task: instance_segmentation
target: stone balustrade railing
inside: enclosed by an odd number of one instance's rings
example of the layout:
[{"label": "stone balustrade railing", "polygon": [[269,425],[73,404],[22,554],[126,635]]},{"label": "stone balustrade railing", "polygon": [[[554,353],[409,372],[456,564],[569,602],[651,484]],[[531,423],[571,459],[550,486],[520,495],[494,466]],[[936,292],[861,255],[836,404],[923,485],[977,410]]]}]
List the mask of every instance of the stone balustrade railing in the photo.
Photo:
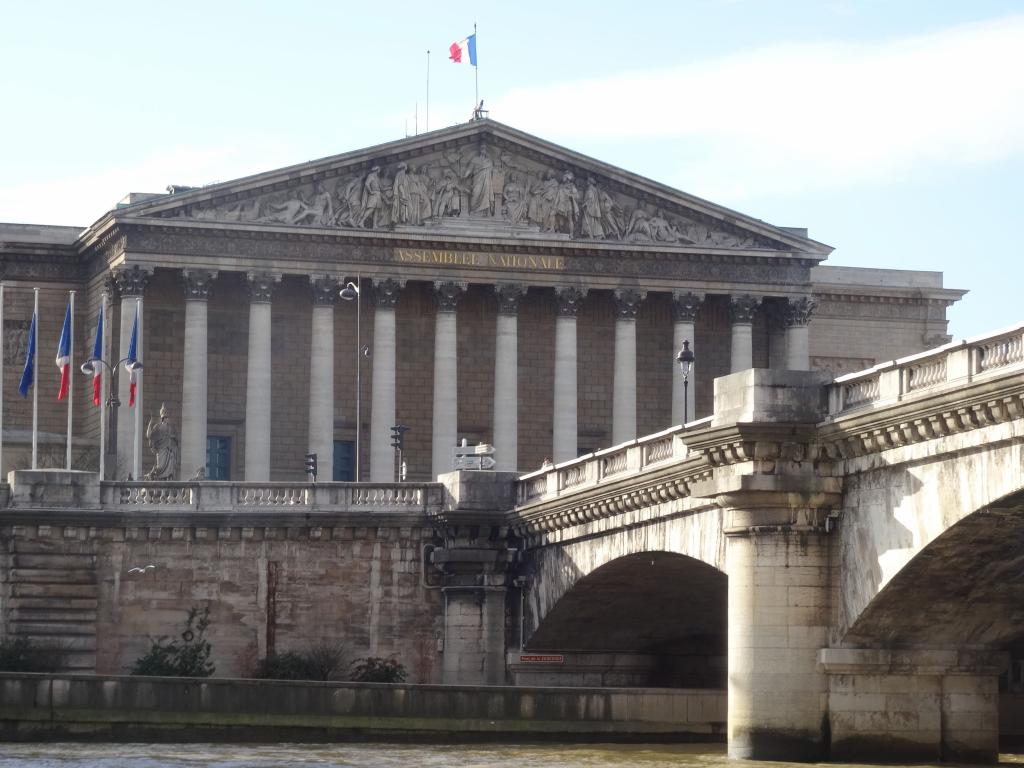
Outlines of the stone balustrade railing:
[{"label": "stone balustrade railing", "polygon": [[890,404],[920,394],[933,394],[945,388],[952,389],[986,377],[993,377],[1024,370],[1024,324],[995,333],[945,345],[936,349],[880,364],[870,369],[838,377],[829,388],[829,416],[834,417],[847,414],[859,409]]},{"label": "stone balustrade railing", "polygon": [[556,465],[551,465],[520,477],[517,488],[517,505],[522,506],[550,500],[594,486],[604,481],[609,481],[686,458],[688,450],[681,437],[687,429],[692,430],[698,424],[702,425],[705,421],[693,422],[686,428],[679,426],[626,443],[579,457]]},{"label": "stone balustrade railing", "polygon": [[102,483],[100,494],[100,507],[109,511],[143,510],[148,511],[247,512],[326,511],[369,513],[424,513],[436,511],[445,501],[441,485],[404,483],[400,484],[340,483],[317,484],[222,482],[143,482]]}]

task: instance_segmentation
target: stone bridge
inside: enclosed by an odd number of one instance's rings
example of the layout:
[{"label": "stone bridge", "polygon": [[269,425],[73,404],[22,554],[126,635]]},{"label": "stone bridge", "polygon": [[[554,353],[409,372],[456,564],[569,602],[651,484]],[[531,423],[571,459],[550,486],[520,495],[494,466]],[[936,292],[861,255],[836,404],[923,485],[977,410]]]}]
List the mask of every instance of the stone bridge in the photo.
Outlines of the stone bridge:
[{"label": "stone bridge", "polygon": [[[662,687],[727,690],[729,747],[734,756],[768,759],[941,759],[992,762],[998,751],[1000,680],[1024,686],[1024,330],[1024,325],[831,380],[818,373],[753,369],[716,380],[714,416],[520,477],[510,473],[454,472],[430,484],[102,483],[89,472],[15,471],[0,491],[0,618],[3,634],[62,643],[68,669],[123,674],[148,646],[147,636],[174,633],[190,605],[209,605],[217,675],[242,676],[260,656],[317,642],[344,645],[352,656],[398,656],[406,663],[411,682]],[[724,719],[712,710],[694,716],[703,723]]]},{"label": "stone bridge", "polygon": [[[730,753],[743,757],[792,759],[897,757],[994,760],[998,741],[998,680],[1010,655],[1024,656],[1024,353],[1024,326],[885,364],[832,381],[817,373],[753,369],[716,380],[714,416],[522,477],[512,527],[521,545],[523,604],[520,628],[524,653],[508,657],[519,681],[617,684],[669,679],[676,686],[728,687]],[[557,668],[516,662],[557,654],[566,660]]]}]

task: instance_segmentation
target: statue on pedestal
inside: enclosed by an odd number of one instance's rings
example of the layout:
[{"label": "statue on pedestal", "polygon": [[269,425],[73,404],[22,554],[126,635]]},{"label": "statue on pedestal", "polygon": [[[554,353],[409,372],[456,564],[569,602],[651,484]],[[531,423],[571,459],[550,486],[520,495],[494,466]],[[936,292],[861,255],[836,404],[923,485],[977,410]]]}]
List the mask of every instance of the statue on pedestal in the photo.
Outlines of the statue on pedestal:
[{"label": "statue on pedestal", "polygon": [[174,480],[177,476],[180,458],[180,451],[178,435],[173,425],[168,421],[166,405],[162,404],[159,413],[159,421],[154,423],[152,416],[147,425],[145,434],[155,458],[154,466],[145,476],[145,480]]}]

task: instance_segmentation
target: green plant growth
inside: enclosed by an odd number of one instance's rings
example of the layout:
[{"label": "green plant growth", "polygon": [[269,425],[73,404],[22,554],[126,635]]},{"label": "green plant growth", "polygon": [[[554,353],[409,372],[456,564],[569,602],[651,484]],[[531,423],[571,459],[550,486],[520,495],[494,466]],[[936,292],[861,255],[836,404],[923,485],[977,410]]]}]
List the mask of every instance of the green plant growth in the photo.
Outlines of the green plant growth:
[{"label": "green plant growth", "polygon": [[214,673],[215,665],[210,661],[211,645],[204,637],[209,625],[209,607],[194,606],[189,610],[184,629],[178,639],[165,636],[151,638],[151,648],[145,655],[136,660],[130,672],[134,675],[188,677],[208,677]]},{"label": "green plant growth", "polygon": [[0,671],[9,672],[52,672],[57,671],[63,666],[64,654],[62,649],[36,646],[29,639],[22,637],[8,637],[0,640]]},{"label": "green plant growth", "polygon": [[258,661],[253,677],[263,679],[307,680],[324,681],[336,679],[341,668],[344,654],[341,646],[337,644],[319,644],[302,651],[285,651],[278,653],[273,653]]},{"label": "green plant growth", "polygon": [[351,680],[355,682],[394,683],[404,682],[406,678],[406,671],[403,665],[393,658],[389,659],[378,657],[368,657],[357,660],[353,665]]}]

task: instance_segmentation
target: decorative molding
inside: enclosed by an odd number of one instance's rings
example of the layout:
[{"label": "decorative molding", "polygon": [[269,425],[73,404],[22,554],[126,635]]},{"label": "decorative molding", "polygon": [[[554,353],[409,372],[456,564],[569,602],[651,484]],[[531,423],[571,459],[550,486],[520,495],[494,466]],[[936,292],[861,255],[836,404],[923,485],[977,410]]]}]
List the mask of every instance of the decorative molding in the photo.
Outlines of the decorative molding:
[{"label": "decorative molding", "polygon": [[516,315],[518,311],[519,301],[523,295],[527,292],[528,288],[525,284],[519,283],[498,283],[494,287],[498,302],[498,310],[499,314],[512,315]]},{"label": "decorative molding", "polygon": [[388,277],[373,279],[374,295],[377,307],[383,309],[395,309],[399,298],[401,289],[404,288],[406,281]]},{"label": "decorative molding", "polygon": [[761,302],[761,298],[746,294],[741,295],[733,295],[730,299],[731,321],[733,325],[744,324],[752,324],[756,311]]},{"label": "decorative molding", "polygon": [[271,303],[274,291],[281,281],[281,274],[248,272],[246,276],[251,303]]},{"label": "decorative molding", "polygon": [[694,323],[697,315],[704,302],[705,294],[696,294],[692,292],[673,292],[672,297],[672,304],[673,320],[676,322],[683,322]]},{"label": "decorative molding", "polygon": [[614,292],[614,310],[616,318],[625,319],[635,319],[641,303],[647,295],[647,291],[630,288],[616,289]]},{"label": "decorative molding", "polygon": [[811,317],[818,304],[817,300],[812,297],[803,296],[796,298],[789,298],[786,307],[784,315],[784,324],[787,328],[795,326],[805,326],[810,323]]},{"label": "decorative molding", "polygon": [[588,294],[588,288],[584,286],[556,286],[555,291],[557,306],[557,316],[577,317],[579,307],[583,299]]},{"label": "decorative molding", "polygon": [[310,286],[312,294],[312,301],[314,306],[333,306],[337,301],[339,297],[339,290],[340,280],[333,276],[326,275],[319,277],[310,276]]},{"label": "decorative molding", "polygon": [[143,296],[146,286],[153,272],[152,268],[143,268],[136,264],[129,267],[121,267],[111,270],[110,277],[113,287],[121,297],[139,297]]},{"label": "decorative molding", "polygon": [[458,301],[462,294],[467,290],[468,286],[467,282],[455,281],[434,281],[434,296],[437,303],[438,312],[456,313]]},{"label": "decorative molding", "polygon": [[218,271],[206,270],[183,270],[182,274],[185,297],[186,301],[204,301],[208,300],[212,289],[212,285],[218,274]]}]

